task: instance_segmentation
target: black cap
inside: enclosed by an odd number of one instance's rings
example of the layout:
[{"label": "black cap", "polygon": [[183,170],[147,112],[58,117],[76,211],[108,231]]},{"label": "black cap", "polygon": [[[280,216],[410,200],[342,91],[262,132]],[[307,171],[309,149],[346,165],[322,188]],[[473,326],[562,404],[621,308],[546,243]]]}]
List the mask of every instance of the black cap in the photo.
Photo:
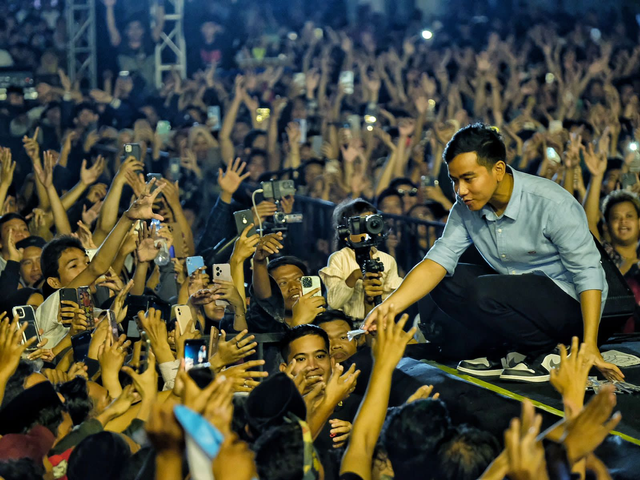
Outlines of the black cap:
[{"label": "black cap", "polygon": [[41,410],[61,406],[62,403],[52,384],[47,380],[25,390],[6,405],[0,411],[0,434],[5,435],[11,433],[21,433],[35,422],[40,414]]},{"label": "black cap", "polygon": [[287,414],[292,413],[302,419],[306,419],[306,406],[293,381],[284,373],[279,373],[268,378],[255,388],[249,395],[245,404],[245,409],[248,424],[254,433],[258,435],[270,428],[282,424]]},{"label": "black cap", "polygon": [[36,247],[43,248],[46,242],[42,237],[34,236],[30,236],[16,243],[16,247],[20,249],[21,248],[25,249],[29,247]]}]

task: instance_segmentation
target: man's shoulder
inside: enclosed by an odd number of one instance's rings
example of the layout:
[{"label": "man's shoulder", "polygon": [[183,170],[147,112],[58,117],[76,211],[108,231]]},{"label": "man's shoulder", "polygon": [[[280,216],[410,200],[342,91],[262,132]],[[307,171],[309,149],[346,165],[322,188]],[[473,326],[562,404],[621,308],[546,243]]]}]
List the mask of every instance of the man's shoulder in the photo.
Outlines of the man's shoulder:
[{"label": "man's shoulder", "polygon": [[551,180],[541,177],[521,172],[518,172],[518,178],[522,183],[522,192],[524,196],[536,197],[536,201],[549,202],[559,204],[566,202],[570,200],[575,201],[574,197],[564,188],[555,182]]},{"label": "man's shoulder", "polygon": [[47,318],[51,317],[51,314],[59,308],[59,290],[56,290],[44,300],[44,301],[36,310],[36,316],[38,319],[43,318]]}]

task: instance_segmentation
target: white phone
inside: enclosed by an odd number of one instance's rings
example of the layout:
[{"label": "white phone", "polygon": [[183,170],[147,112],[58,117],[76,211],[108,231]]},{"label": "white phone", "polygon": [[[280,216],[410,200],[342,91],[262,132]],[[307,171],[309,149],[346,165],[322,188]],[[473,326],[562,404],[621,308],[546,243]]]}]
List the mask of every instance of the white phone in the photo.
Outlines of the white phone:
[{"label": "white phone", "polygon": [[354,71],[341,71],[339,78],[339,82],[343,87],[345,95],[350,95],[354,93]]},{"label": "white phone", "polygon": [[[231,274],[230,264],[213,264],[213,281],[220,281],[234,282]],[[216,305],[225,307],[230,304],[225,300],[216,300]]]},{"label": "white phone", "polygon": [[302,294],[305,295],[312,291],[316,289],[321,289],[314,294],[314,296],[322,296],[321,287],[321,280],[319,276],[303,276],[301,279],[302,290]]},{"label": "white phone", "polygon": [[187,305],[174,305],[172,309],[172,318],[175,318],[178,330],[181,335],[186,333],[188,324],[193,318],[191,308]]}]

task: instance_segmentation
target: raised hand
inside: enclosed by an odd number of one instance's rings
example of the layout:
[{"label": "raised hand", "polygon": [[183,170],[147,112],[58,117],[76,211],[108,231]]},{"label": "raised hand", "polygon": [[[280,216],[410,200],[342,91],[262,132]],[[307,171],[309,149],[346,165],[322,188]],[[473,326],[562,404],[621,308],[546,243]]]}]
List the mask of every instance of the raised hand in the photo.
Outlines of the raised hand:
[{"label": "raised hand", "polygon": [[0,159],[1,163],[0,180],[0,184],[6,186],[10,186],[13,182],[14,173],[16,165],[16,161],[12,161],[11,149],[2,147],[0,150]]},{"label": "raised hand", "polygon": [[34,171],[38,179],[45,188],[53,187],[53,169],[55,165],[55,161],[51,152],[48,151],[44,153],[44,166],[42,166],[38,163],[33,164]]},{"label": "raised hand", "polygon": [[39,134],[39,127],[37,127],[32,138],[25,135],[22,140],[27,154],[34,163],[40,163],[40,159],[39,155],[40,151],[40,147],[37,139]]},{"label": "raised hand", "polygon": [[97,159],[95,163],[88,169],[86,168],[87,162],[86,160],[83,160],[81,167],[80,176],[81,181],[84,185],[89,186],[94,184],[102,174],[104,170],[106,163],[104,158],[101,154]]},{"label": "raised hand", "polygon": [[514,418],[511,423],[510,427],[505,433],[505,443],[508,461],[508,478],[514,480],[548,480],[546,465],[545,454],[541,441],[537,440],[542,420],[541,415],[536,415],[532,426],[523,435],[521,426],[520,419]]},{"label": "raised hand", "polygon": [[416,327],[414,327],[407,332],[404,331],[404,327],[409,318],[407,314],[403,315],[396,323],[394,319],[397,313],[394,306],[390,305],[386,318],[378,316],[377,321],[377,336],[372,349],[375,365],[381,365],[390,369],[394,369],[402,357],[406,346],[416,333]]},{"label": "raised hand", "polygon": [[360,370],[356,370],[356,365],[352,364],[350,368],[345,372],[343,366],[339,364],[335,364],[332,374],[325,388],[325,401],[329,402],[330,405],[337,404],[347,398],[355,389],[357,379],[360,374]]},{"label": "raised hand", "polygon": [[159,454],[166,452],[174,452],[180,455],[182,454],[184,443],[184,433],[173,412],[174,404],[171,402],[157,403],[152,406],[150,417],[148,421],[145,425],[146,432],[149,440]]},{"label": "raised hand", "polygon": [[128,156],[125,160],[121,165],[116,175],[116,179],[121,182],[125,182],[127,179],[127,173],[130,172],[132,173],[141,172],[144,170],[144,164],[132,156]]},{"label": "raised hand", "polygon": [[327,304],[323,296],[314,296],[321,290],[315,289],[304,295],[301,295],[293,306],[292,316],[294,325],[311,324],[317,316],[326,310],[325,305]]},{"label": "raised hand", "polygon": [[142,222],[141,228],[138,233],[138,241],[136,249],[136,254],[139,262],[150,262],[154,260],[160,251],[160,246],[156,245],[155,232],[154,226],[150,229],[147,227],[146,222]]},{"label": "raised hand", "polygon": [[85,198],[90,202],[94,204],[105,198],[107,193],[107,185],[103,183],[99,183],[91,186]]},{"label": "raised hand", "polygon": [[252,360],[241,364],[226,368],[224,371],[224,376],[233,381],[235,391],[250,391],[258,385],[258,381],[254,379],[264,378],[268,376],[268,372],[251,370],[250,369],[265,365],[265,360]]},{"label": "raised hand", "polygon": [[264,221],[264,219],[274,215],[277,211],[277,207],[275,203],[267,200],[263,200],[254,208],[252,208],[255,224],[259,224],[261,222],[258,220]]},{"label": "raised hand", "polygon": [[268,257],[277,253],[283,248],[282,241],[283,237],[282,232],[277,232],[279,233],[266,235],[260,239],[256,247],[256,251],[254,255],[254,261],[262,262]]},{"label": "raised hand", "polygon": [[232,195],[236,192],[242,182],[249,177],[250,172],[243,173],[247,164],[238,157],[227,165],[226,171],[224,171],[220,168],[218,172],[218,183],[222,191]]},{"label": "raised hand", "polygon": [[406,401],[407,404],[420,400],[429,398],[438,399],[440,395],[436,393],[432,396],[431,396],[434,387],[431,385],[423,385],[416,390]]},{"label": "raised hand", "polygon": [[197,161],[196,155],[189,149],[185,149],[184,154],[181,160],[181,166],[191,171],[195,174],[197,178],[202,179],[202,171]]},{"label": "raised hand", "polygon": [[253,222],[247,226],[235,242],[233,252],[231,257],[239,262],[243,262],[252,256],[256,251],[256,247],[260,239],[259,235],[255,234],[249,237],[247,236],[249,232],[254,226]]},{"label": "raised hand", "polygon": [[71,235],[79,239],[85,249],[95,249],[98,247],[94,244],[92,233],[88,226],[84,223],[85,217],[85,212],[86,206],[83,209],[83,220],[78,222],[78,230]]},{"label": "raised hand", "polygon": [[252,355],[256,352],[257,342],[254,342],[256,336],[248,335],[248,330],[244,330],[235,337],[227,341],[226,338],[226,332],[222,329],[220,338],[217,345],[217,350],[215,354],[216,358],[215,365],[231,365],[248,356]]},{"label": "raised hand", "polygon": [[158,186],[152,193],[151,188],[157,183],[155,178],[145,185],[145,188],[142,193],[133,203],[125,213],[128,219],[133,221],[138,220],[144,220],[153,219],[163,221],[164,219],[161,215],[153,213],[153,205],[154,201],[163,189],[162,185]]},{"label": "raised hand", "polygon": [[288,140],[289,145],[297,145],[300,143],[301,135],[300,125],[296,122],[289,122],[286,127],[286,132]]},{"label": "raised hand", "polygon": [[603,176],[606,171],[608,161],[607,160],[607,151],[600,151],[597,155],[594,151],[593,146],[590,142],[587,149],[582,145],[580,145],[580,151],[583,155],[584,161],[591,174],[598,177]]},{"label": "raised hand", "polygon": [[565,406],[565,411],[567,418],[573,418],[580,412],[583,406],[586,386],[589,372],[594,363],[594,357],[588,358],[585,355],[585,348],[579,348],[579,342],[577,337],[572,337],[571,356],[567,356],[567,350],[564,345],[560,345],[560,351],[561,361],[559,367],[550,371],[550,382],[563,397],[563,401]]},{"label": "raised hand", "polygon": [[0,316],[0,379],[7,380],[16,372],[21,356],[26,349],[36,342],[37,338],[33,337],[29,339],[22,345],[23,335],[28,325],[25,321],[19,328],[19,317],[15,316],[11,322],[9,320],[4,311]]}]

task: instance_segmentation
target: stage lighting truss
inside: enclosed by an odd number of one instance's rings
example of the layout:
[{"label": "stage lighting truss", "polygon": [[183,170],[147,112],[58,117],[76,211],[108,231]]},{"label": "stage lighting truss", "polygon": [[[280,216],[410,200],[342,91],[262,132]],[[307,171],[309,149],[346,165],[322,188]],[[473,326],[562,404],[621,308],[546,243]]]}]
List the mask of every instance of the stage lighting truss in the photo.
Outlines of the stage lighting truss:
[{"label": "stage lighting truss", "polygon": [[[175,69],[179,72],[182,79],[186,78],[186,46],[183,31],[183,22],[184,0],[165,0],[164,4],[165,12],[165,25],[160,40],[156,46],[155,51],[156,75],[156,86],[159,90],[162,87],[164,74]],[[157,7],[154,3],[152,7],[152,19],[156,19],[155,10]]]},{"label": "stage lighting truss", "polygon": [[97,88],[96,38],[95,5],[95,0],[66,0],[66,17],[68,32],[67,65],[68,75],[72,83],[80,79],[87,79],[91,88]]}]

